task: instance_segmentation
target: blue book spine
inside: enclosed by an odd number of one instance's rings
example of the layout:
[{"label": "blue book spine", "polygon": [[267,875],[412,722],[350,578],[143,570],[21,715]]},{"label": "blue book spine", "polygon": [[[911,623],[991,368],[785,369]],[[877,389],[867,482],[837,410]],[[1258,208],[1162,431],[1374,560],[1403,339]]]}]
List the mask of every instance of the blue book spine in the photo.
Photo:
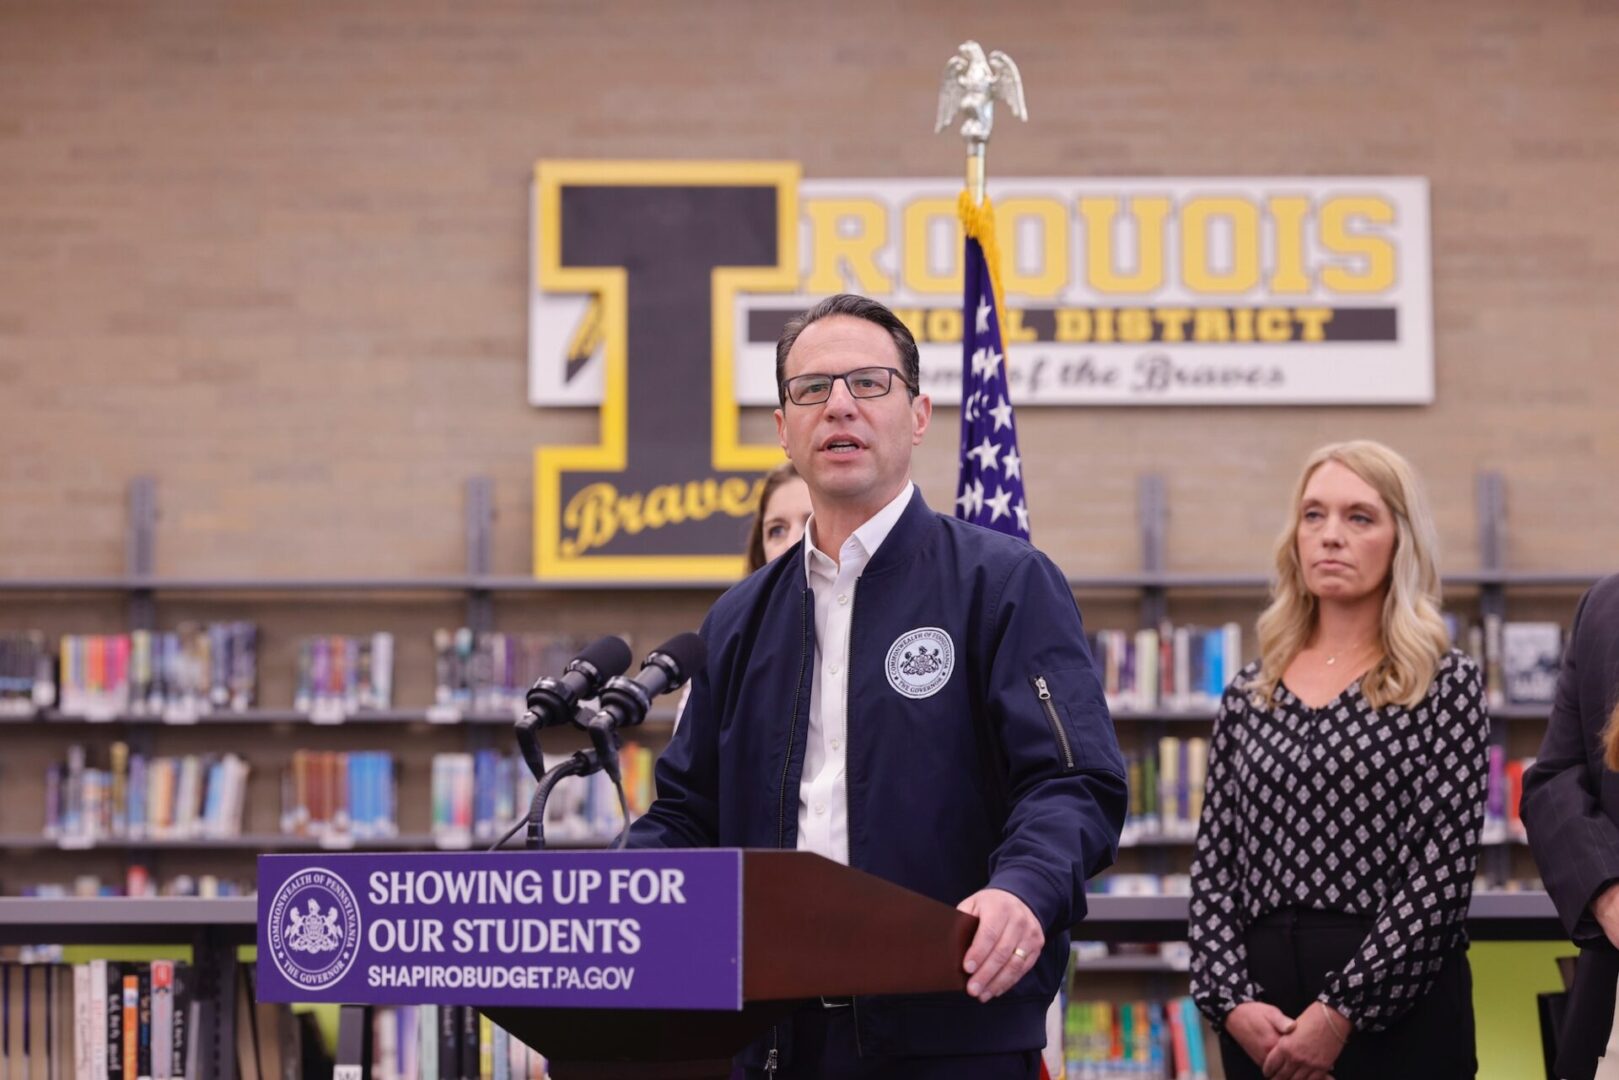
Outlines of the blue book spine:
[{"label": "blue book spine", "polygon": [[224,808],[224,764],[222,759],[214,759],[207,764],[204,774],[205,791],[201,818],[204,832],[210,835],[219,835],[223,824]]},{"label": "blue book spine", "polygon": [[383,753],[381,766],[384,795],[382,814],[382,821],[385,831],[391,835],[397,832],[397,793],[394,758],[391,753]]},{"label": "blue book spine", "polygon": [[1208,1071],[1201,1016],[1192,998],[1188,997],[1179,998],[1179,1005],[1182,1011],[1182,1019],[1185,1030],[1188,1049],[1188,1061],[1193,1077],[1208,1077]]}]

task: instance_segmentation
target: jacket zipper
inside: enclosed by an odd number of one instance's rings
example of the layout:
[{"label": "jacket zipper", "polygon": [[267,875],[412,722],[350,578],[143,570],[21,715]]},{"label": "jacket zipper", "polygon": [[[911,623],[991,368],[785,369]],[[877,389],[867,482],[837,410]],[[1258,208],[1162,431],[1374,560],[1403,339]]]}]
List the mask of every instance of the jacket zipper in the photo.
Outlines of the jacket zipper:
[{"label": "jacket zipper", "polygon": [[779,1053],[775,1044],[778,1037],[777,1033],[778,1029],[773,1027],[772,1032],[772,1046],[768,1054],[764,1069],[767,1076],[773,1077],[777,1072],[779,1064]]},{"label": "jacket zipper", "polygon": [[796,725],[803,686],[803,674],[807,665],[808,637],[808,589],[801,596],[801,658],[800,675],[795,691],[780,786],[778,813],[778,849],[785,848],[785,819],[787,795],[787,785],[790,772],[791,757],[796,739]]},{"label": "jacket zipper", "polygon": [[[858,602],[858,577],[852,587],[855,593],[850,602],[849,631],[846,641],[846,654],[842,660],[844,683],[844,717],[843,746],[845,757],[845,779],[844,788],[846,841],[851,830],[852,822],[849,805],[849,776],[848,763],[851,752],[851,731],[849,703],[850,687],[852,682],[851,659],[854,655],[853,644],[853,635],[855,627],[855,615]],[[852,850],[846,853],[849,858],[849,865],[853,865]]]},{"label": "jacket zipper", "polygon": [[[849,702],[852,679],[853,636],[855,629],[855,617],[859,594],[857,578],[850,606],[849,633],[847,639],[847,653],[843,660],[845,690],[844,697],[844,727],[843,738],[845,758],[845,827],[847,840],[852,829],[852,815],[849,808],[849,776],[848,763],[852,750],[851,743],[852,729]],[[863,1057],[860,1035],[860,1020],[858,1012],[858,997],[850,996],[851,1018],[855,1040],[857,1057]],[[852,848],[847,853],[849,865],[853,867]]]},{"label": "jacket zipper", "polygon": [[1070,770],[1074,769],[1075,763],[1070,743],[1057,714],[1045,677],[1036,674],[1031,680],[1058,745],[1065,769]]}]

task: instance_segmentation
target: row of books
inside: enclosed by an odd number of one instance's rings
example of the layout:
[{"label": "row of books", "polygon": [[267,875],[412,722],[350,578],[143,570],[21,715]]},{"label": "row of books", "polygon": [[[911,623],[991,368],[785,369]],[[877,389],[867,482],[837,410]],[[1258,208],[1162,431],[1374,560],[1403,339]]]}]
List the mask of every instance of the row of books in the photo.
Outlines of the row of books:
[{"label": "row of books", "polygon": [[365,710],[386,710],[393,706],[393,635],[385,631],[363,636],[325,635],[301,640],[298,654],[294,709],[333,719]]},{"label": "row of books", "polygon": [[[182,840],[241,836],[249,766],[235,754],[148,757],[117,741],[108,748],[106,767],[90,767],[85,745],[71,745],[65,762],[47,769],[45,835],[68,845],[106,840]],[[288,835],[360,841],[398,835],[398,764],[392,751],[333,752],[298,749],[282,776],[281,832]],[[431,828],[442,846],[454,848],[497,837],[527,808],[536,784],[519,755],[483,750],[476,753],[441,753],[431,758]],[[548,806],[547,829],[561,840],[584,841],[614,836],[624,821],[616,794],[604,772],[586,778],[565,780],[554,789]],[[644,813],[652,801],[654,753],[631,739],[622,746],[620,761],[631,817]],[[566,759],[559,755],[548,758],[548,767]]]},{"label": "row of books", "polygon": [[372,1080],[545,1080],[549,1076],[545,1058],[470,1006],[388,1006],[372,1010]]},{"label": "row of books", "polygon": [[[1137,631],[1101,630],[1091,634],[1091,645],[1110,709],[1126,713],[1159,710],[1203,710],[1215,708],[1226,686],[1246,662],[1240,624],[1230,622],[1216,628],[1165,623]],[[1497,614],[1486,614],[1481,620],[1466,625],[1454,614],[1445,617],[1452,643],[1470,653],[1484,670],[1487,704],[1547,704],[1553,699],[1561,658],[1563,630],[1556,622],[1507,621]]]},{"label": "row of books", "polygon": [[1219,701],[1227,683],[1244,665],[1241,626],[1234,622],[1211,628],[1192,625],[1174,626],[1167,621],[1157,628],[1147,628],[1131,633],[1119,630],[1102,630],[1091,635],[1092,650],[1102,681],[1109,708],[1116,711],[1187,710],[1212,709]]},{"label": "row of books", "polygon": [[45,836],[69,843],[76,841],[91,843],[103,839],[190,839],[240,836],[249,766],[235,753],[157,757],[130,752],[126,743],[116,742],[109,747],[106,767],[90,767],[84,745],[70,745],[66,762],[49,766],[46,776]]},{"label": "row of books", "polygon": [[1142,749],[1128,751],[1125,756],[1130,803],[1121,841],[1125,845],[1153,838],[1189,839],[1195,837],[1202,809],[1207,772],[1208,740],[1202,737],[1187,738],[1167,736]]},{"label": "row of books", "polygon": [[149,898],[161,896],[205,898],[252,896],[256,890],[252,882],[220,877],[212,874],[193,875],[180,874],[159,882],[144,863],[134,862],[127,867],[122,880],[107,880],[96,874],[77,874],[70,883],[35,883],[22,886],[18,891],[21,896],[47,899],[105,897]]},{"label": "row of books", "polygon": [[0,962],[0,1013],[0,1047],[8,1077],[52,1078],[69,1075],[87,1080],[180,1080],[197,1075],[195,1048],[188,1037],[196,1026],[191,965],[173,961],[138,963],[97,960],[79,964]]},{"label": "row of books", "polygon": [[318,838],[345,834],[359,840],[397,835],[397,769],[393,753],[385,751],[360,751],[338,752],[301,749],[294,751],[290,765],[283,771],[280,828],[283,834]]},{"label": "row of books", "polygon": [[[1202,811],[1208,767],[1208,741],[1201,737],[1183,738],[1166,735],[1144,749],[1125,752],[1130,803],[1121,843],[1125,845],[1157,838],[1194,840]],[[1533,764],[1534,758],[1509,759],[1503,746],[1493,744],[1488,751],[1488,783],[1482,839],[1486,844],[1523,840],[1526,835],[1519,812],[1524,771]]]},{"label": "row of books", "polygon": [[[252,622],[185,624],[178,631],[63,636],[58,655],[52,655],[42,632],[0,635],[0,712],[21,716],[55,705],[65,712],[106,720],[118,715],[154,715],[179,723],[217,711],[250,709],[256,701],[258,635]],[[528,688],[542,675],[559,675],[586,642],[567,634],[478,632],[462,628],[434,631],[435,706],[464,712],[522,714]],[[294,709],[328,718],[393,707],[394,641],[390,633],[355,636],[323,635],[299,641]]]},{"label": "row of books", "polygon": [[588,643],[585,639],[565,634],[533,633],[476,632],[464,627],[453,630],[440,629],[433,632],[435,685],[434,704],[443,707],[453,707],[464,712],[521,714],[526,708],[526,690],[542,675],[560,676],[571,659]]},{"label": "row of books", "polygon": [[[0,709],[11,715],[25,715],[54,705],[63,712],[106,720],[122,715],[160,716],[172,722],[185,722],[219,711],[244,711],[256,705],[258,635],[256,626],[248,621],[185,625],[173,632],[138,631],[107,635],[64,635],[55,658],[48,653],[43,634],[12,634],[0,639]],[[302,712],[346,713],[393,707],[393,636],[381,632],[362,636],[326,635],[303,639],[299,643],[294,707]]]},{"label": "row of books", "polygon": [[114,635],[66,635],[61,639],[59,656],[60,708],[67,712],[94,716],[124,713],[188,718],[216,711],[249,709],[254,704],[257,679],[257,630],[253,623],[239,621],[184,625],[175,632],[138,631]]},{"label": "row of books", "polygon": [[519,808],[526,808],[536,783],[519,755],[482,750],[475,753],[443,753],[434,755],[431,762],[431,781],[432,833],[441,847],[462,847],[477,842],[491,842],[508,829],[518,816]]},{"label": "row of books", "polygon": [[1066,1074],[1072,1080],[1206,1080],[1209,1074],[1209,1053],[1201,1016],[1190,996],[1157,1001],[1069,1000],[1064,1011],[1064,1050]]},{"label": "row of books", "polygon": [[[471,754],[449,753],[435,755],[432,761],[432,831],[439,846],[453,848],[479,842],[491,842],[503,835],[528,809],[537,783],[520,757],[486,750]],[[615,789],[606,774],[599,772],[588,777],[563,779],[549,794],[545,822],[547,839],[581,844],[605,841],[620,832],[624,818]],[[657,757],[651,749],[633,740],[625,740],[620,749],[621,776],[631,820],[646,812],[654,796],[653,769]],[[544,755],[547,769],[566,761],[566,755]]]},{"label": "row of books", "polygon": [[[95,716],[160,715],[181,720],[211,711],[248,709],[254,705],[257,680],[257,628],[250,622],[183,624],[177,631],[63,636],[58,660],[50,655],[43,633],[0,634],[0,712],[27,713],[56,703],[64,711]],[[1211,709],[1244,662],[1242,626],[1233,622],[1214,628],[1166,622],[1155,628],[1097,631],[1090,639],[1110,707],[1120,711]],[[434,631],[435,705],[473,712],[521,712],[527,688],[542,674],[559,674],[585,641],[567,634],[475,632],[466,627]],[[1489,613],[1472,625],[1447,614],[1452,641],[1481,662],[1490,704],[1540,704],[1552,700],[1564,632],[1556,622],[1509,621]],[[300,642],[295,709],[352,712],[392,708],[393,635],[383,632],[361,636],[324,635]]]},{"label": "row of books", "polygon": [[45,635],[38,631],[0,633],[0,715],[29,715],[54,703],[56,696],[54,668],[54,658],[47,647]]}]

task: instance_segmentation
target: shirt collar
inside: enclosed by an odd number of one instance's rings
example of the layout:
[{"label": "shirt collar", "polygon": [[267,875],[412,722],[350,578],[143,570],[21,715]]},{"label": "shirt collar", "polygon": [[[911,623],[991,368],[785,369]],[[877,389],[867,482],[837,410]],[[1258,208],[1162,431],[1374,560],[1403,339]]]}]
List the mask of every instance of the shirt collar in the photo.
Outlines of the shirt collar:
[{"label": "shirt collar", "polygon": [[[914,482],[907,481],[899,494],[852,533],[845,545],[846,550],[850,543],[856,543],[868,562],[877,551],[897,523],[912,499],[915,489]],[[804,537],[805,565],[806,581],[812,583],[818,567],[825,577],[835,577],[838,567],[831,558],[816,547],[813,538],[813,513],[806,523]]]}]

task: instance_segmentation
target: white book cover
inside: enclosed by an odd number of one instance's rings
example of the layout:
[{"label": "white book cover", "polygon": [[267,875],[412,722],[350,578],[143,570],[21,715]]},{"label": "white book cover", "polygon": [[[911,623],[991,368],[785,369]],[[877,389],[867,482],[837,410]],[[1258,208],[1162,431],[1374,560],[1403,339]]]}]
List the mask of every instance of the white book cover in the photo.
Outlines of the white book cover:
[{"label": "white book cover", "polygon": [[372,678],[377,708],[388,709],[392,708],[393,637],[390,632],[377,632],[372,638]]},{"label": "white book cover", "polygon": [[88,963],[73,964],[73,1000],[74,1006],[73,1029],[74,1034],[73,1051],[73,1076],[78,1080],[87,1080],[91,1075],[91,1057],[92,1053],[90,967]]},{"label": "white book cover", "polygon": [[179,762],[172,815],[165,828],[166,834],[181,838],[194,838],[201,834],[199,804],[203,796],[202,785],[202,762],[196,755],[185,755]]},{"label": "white book cover", "polygon": [[418,1077],[422,1080],[439,1080],[438,1058],[439,1050],[439,1029],[438,1006],[432,1005],[421,1005],[416,1007],[416,1013]]},{"label": "white book cover", "polygon": [[245,805],[245,798],[250,768],[245,760],[234,754],[227,754],[224,760],[225,789],[223,803],[225,810],[222,835],[234,837],[241,835]]},{"label": "white book cover", "polygon": [[89,968],[90,1050],[90,1080],[108,1080],[108,1047],[106,1018],[108,1011],[107,986],[107,962],[103,960],[91,960]]},{"label": "white book cover", "polygon": [[1195,829],[1201,818],[1207,774],[1208,742],[1204,737],[1192,737],[1187,742],[1187,756],[1188,764],[1186,786],[1189,803],[1188,814],[1190,826]]},{"label": "white book cover", "polygon": [[1152,629],[1142,629],[1135,634],[1135,684],[1134,707],[1137,711],[1147,712],[1157,707],[1159,684],[1159,637],[1157,631]]},{"label": "white book cover", "polygon": [[1502,657],[1502,676],[1506,701],[1515,704],[1548,704],[1554,699],[1561,661],[1562,629],[1556,622],[1505,622],[1501,629]]},{"label": "white book cover", "polygon": [[1228,622],[1223,626],[1225,666],[1224,671],[1225,681],[1228,686],[1234,680],[1245,664],[1242,641],[1242,626],[1236,622]]},{"label": "white book cover", "polygon": [[174,964],[172,960],[153,960],[150,971],[150,1006],[149,1039],[152,1080],[171,1080],[173,1048],[173,976]]}]

